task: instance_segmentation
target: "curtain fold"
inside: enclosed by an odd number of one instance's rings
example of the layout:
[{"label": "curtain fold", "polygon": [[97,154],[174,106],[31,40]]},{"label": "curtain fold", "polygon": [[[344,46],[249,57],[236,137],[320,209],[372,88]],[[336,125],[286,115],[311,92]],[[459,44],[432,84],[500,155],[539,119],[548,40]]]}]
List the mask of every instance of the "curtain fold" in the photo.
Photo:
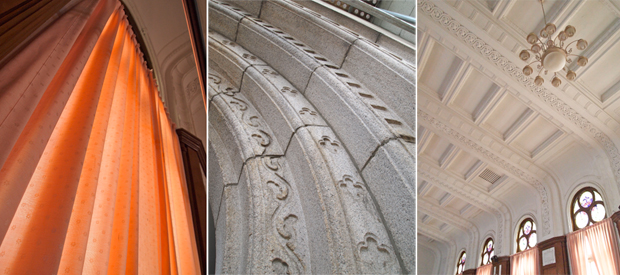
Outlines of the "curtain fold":
[{"label": "curtain fold", "polygon": [[492,264],[489,264],[481,266],[476,269],[476,275],[493,275],[493,266]]},{"label": "curtain fold", "polygon": [[32,41],[52,43],[45,46],[28,45],[0,69],[0,212],[0,268],[10,274],[198,274],[200,270],[191,217],[177,138],[159,97],[152,73],[147,68],[121,4],[116,0],[84,0],[74,8],[77,12],[68,12]]},{"label": "curtain fold", "polygon": [[572,274],[579,275],[588,275],[619,274],[620,270],[620,257],[618,237],[614,224],[610,217],[600,222],[577,231],[567,234],[567,244],[570,260]]},{"label": "curtain fold", "polygon": [[510,275],[536,275],[540,274],[539,269],[538,247],[536,246],[532,248],[525,251],[514,254],[511,257],[510,268],[511,270]]}]

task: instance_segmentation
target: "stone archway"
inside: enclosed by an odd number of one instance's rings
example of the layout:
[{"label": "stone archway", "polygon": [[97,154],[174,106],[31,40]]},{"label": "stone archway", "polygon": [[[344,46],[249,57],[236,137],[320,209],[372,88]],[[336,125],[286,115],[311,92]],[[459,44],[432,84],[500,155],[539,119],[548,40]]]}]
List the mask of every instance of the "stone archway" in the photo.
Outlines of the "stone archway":
[{"label": "stone archway", "polygon": [[[209,110],[209,197],[215,220],[218,257],[216,271],[223,273],[409,273],[415,271],[415,157],[414,112],[407,113],[414,105],[414,68],[371,42],[293,2],[287,1],[264,1],[255,14],[261,13],[260,19],[232,4],[210,1],[208,100]],[[329,44],[312,47],[311,33],[324,35]],[[378,69],[380,75],[368,75],[359,62]],[[296,21],[309,23],[292,25]]]}]

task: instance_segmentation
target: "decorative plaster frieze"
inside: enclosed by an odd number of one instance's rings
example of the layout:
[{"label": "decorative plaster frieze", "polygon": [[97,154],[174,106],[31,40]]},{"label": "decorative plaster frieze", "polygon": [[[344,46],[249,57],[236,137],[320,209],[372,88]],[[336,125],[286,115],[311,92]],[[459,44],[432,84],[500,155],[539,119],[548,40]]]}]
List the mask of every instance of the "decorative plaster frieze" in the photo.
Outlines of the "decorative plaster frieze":
[{"label": "decorative plaster frieze", "polygon": [[453,225],[460,229],[465,231],[469,231],[473,236],[478,237],[479,233],[478,228],[472,223],[459,215],[452,212],[432,202],[427,199],[422,198],[418,198],[417,205],[419,213],[423,213],[433,215],[433,217],[445,223]]},{"label": "decorative plaster frieze", "polygon": [[420,162],[420,169],[418,169],[418,179],[426,181],[436,186],[439,186],[443,189],[453,194],[456,194],[470,202],[474,202],[478,205],[482,205],[486,208],[480,208],[495,215],[498,222],[498,241],[496,241],[496,246],[500,249],[502,245],[504,223],[504,219],[507,213],[502,213],[502,210],[507,210],[507,208],[491,196],[480,194],[475,195],[467,192],[463,189],[450,184],[444,180],[439,179],[436,175],[432,175],[430,172],[423,169],[424,163]]},{"label": "decorative plaster frieze", "polygon": [[460,144],[484,156],[494,164],[517,176],[524,181],[535,187],[541,196],[542,204],[542,222],[544,235],[551,234],[551,219],[549,201],[549,196],[547,191],[540,181],[497,155],[479,145],[475,142],[453,129],[449,126],[444,124],[420,109],[418,109],[418,119],[424,121],[433,126],[433,128],[440,131],[454,139],[460,142]]},{"label": "decorative plaster frieze", "polygon": [[[610,164],[612,168],[617,184],[620,185],[620,152],[610,138],[579,113],[555,95],[543,87],[536,86],[532,78],[525,76],[518,65],[513,63],[490,45],[476,35],[445,12],[431,2],[424,0],[418,0],[418,10],[427,15],[449,31],[456,37],[461,40],[497,66],[514,79],[536,95],[545,103],[555,110],[566,119],[571,122],[593,138],[604,148],[610,160]],[[545,223],[545,233],[550,233],[550,224],[546,224],[549,220],[548,213],[548,204],[546,212],[543,209],[543,220]],[[544,193],[544,199],[548,195]]]}]

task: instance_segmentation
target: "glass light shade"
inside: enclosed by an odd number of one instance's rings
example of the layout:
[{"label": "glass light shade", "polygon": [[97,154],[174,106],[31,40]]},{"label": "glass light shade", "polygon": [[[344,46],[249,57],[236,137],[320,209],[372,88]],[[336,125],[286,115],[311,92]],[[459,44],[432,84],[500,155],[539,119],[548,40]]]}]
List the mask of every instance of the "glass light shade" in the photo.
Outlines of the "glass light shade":
[{"label": "glass light shade", "polygon": [[588,59],[586,57],[582,56],[580,56],[577,61],[577,63],[579,66],[583,66],[587,65],[588,61]]},{"label": "glass light shade", "polygon": [[558,39],[562,41],[565,41],[568,37],[565,31],[561,31],[558,35]]},{"label": "glass light shade", "polygon": [[576,45],[577,49],[582,50],[583,50],[587,47],[588,43],[587,41],[583,39],[579,39]]},{"label": "glass light shade", "polygon": [[527,39],[528,43],[533,44],[537,42],[538,38],[536,34],[532,33],[530,33],[527,37]]},{"label": "glass light shade", "polygon": [[561,84],[561,80],[559,78],[555,77],[552,80],[552,85],[555,87],[559,87]]},{"label": "glass light shade", "polygon": [[527,61],[530,57],[530,55],[528,51],[526,50],[522,50],[519,55],[520,58],[525,61],[526,59]]},{"label": "glass light shade", "polygon": [[567,73],[566,77],[567,79],[572,81],[572,80],[576,79],[576,73],[570,70]]},{"label": "glass light shade", "polygon": [[537,53],[541,50],[541,46],[538,44],[533,44],[531,48],[532,51],[536,53]]},{"label": "glass light shade", "polygon": [[545,25],[545,31],[546,29],[547,33],[551,35],[552,34],[556,31],[556,26],[552,23],[547,23],[546,27]]},{"label": "glass light shade", "polygon": [[531,75],[533,73],[533,69],[528,65],[523,68],[523,73],[527,76]]},{"label": "glass light shade", "polygon": [[553,47],[555,45],[553,40],[552,39],[548,39],[546,43],[548,47],[546,48]]},{"label": "glass light shade", "polygon": [[546,51],[543,55],[543,59],[542,64],[544,68],[550,72],[556,72],[560,70],[565,66],[566,60],[566,54],[562,49],[558,48],[551,48]]},{"label": "glass light shade", "polygon": [[543,82],[544,84],[544,80],[541,76],[537,76],[534,81],[534,83],[538,86],[542,86]]},{"label": "glass light shade", "polygon": [[574,27],[570,25],[568,25],[567,27],[566,25],[565,31],[567,36],[570,37],[575,36],[573,35],[577,32],[576,31],[575,27]]},{"label": "glass light shade", "polygon": [[548,38],[549,36],[549,34],[545,28],[543,28],[540,32],[540,36],[544,38]]}]

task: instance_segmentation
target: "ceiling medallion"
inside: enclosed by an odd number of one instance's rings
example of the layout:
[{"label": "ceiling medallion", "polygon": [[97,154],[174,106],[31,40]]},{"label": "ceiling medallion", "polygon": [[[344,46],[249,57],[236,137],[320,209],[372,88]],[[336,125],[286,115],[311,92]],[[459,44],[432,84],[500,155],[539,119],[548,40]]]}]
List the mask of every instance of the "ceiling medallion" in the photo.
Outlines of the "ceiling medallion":
[{"label": "ceiling medallion", "polygon": [[540,87],[545,81],[540,75],[544,70],[544,74],[553,73],[554,76],[551,82],[554,87],[561,86],[561,80],[557,77],[557,73],[562,70],[566,72],[566,78],[573,81],[576,77],[576,73],[565,66],[574,60],[568,57],[574,56],[577,57],[577,64],[584,67],[588,61],[587,57],[572,54],[572,46],[579,50],[584,50],[588,44],[587,40],[581,39],[573,41],[565,45],[565,41],[569,38],[573,37],[576,31],[575,27],[568,25],[553,38],[553,35],[556,31],[556,26],[552,23],[547,23],[546,17],[543,4],[544,0],[539,0],[543,11],[545,25],[540,31],[539,36],[531,32],[526,39],[528,43],[532,44],[531,49],[527,49],[520,52],[519,56],[523,61],[527,61],[530,57],[530,51],[534,54],[536,60],[523,68],[523,73],[528,76],[532,74],[534,70],[530,65],[537,63],[538,74],[533,82]]}]

